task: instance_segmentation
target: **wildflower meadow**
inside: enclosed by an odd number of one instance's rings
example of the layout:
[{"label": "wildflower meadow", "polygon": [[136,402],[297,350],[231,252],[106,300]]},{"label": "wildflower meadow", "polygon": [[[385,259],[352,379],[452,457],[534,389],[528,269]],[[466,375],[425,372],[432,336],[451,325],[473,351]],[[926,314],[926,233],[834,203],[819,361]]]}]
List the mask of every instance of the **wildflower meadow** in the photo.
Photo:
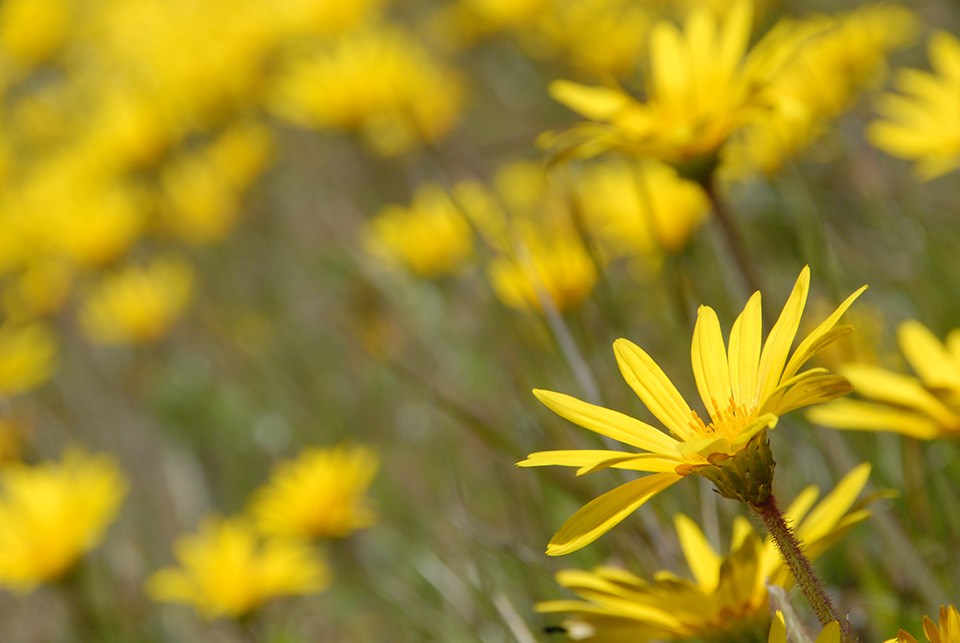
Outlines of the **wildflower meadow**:
[{"label": "wildflower meadow", "polygon": [[568,640],[602,643],[960,643],[960,7],[950,2],[682,0],[0,0],[0,643],[557,643]]}]

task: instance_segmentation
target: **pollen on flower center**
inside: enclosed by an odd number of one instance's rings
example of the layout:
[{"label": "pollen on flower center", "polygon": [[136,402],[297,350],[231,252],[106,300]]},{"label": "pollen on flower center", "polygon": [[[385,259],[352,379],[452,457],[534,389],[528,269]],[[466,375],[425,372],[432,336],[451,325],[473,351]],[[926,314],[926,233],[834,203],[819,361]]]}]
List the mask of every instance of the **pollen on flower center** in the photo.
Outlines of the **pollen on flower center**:
[{"label": "pollen on flower center", "polygon": [[715,399],[711,397],[711,405],[713,409],[711,416],[714,420],[707,424],[695,411],[691,411],[692,420],[687,425],[702,435],[720,435],[729,439],[737,437],[748,423],[757,417],[757,407],[747,408],[744,404],[740,404],[731,396],[725,409],[721,407]]}]

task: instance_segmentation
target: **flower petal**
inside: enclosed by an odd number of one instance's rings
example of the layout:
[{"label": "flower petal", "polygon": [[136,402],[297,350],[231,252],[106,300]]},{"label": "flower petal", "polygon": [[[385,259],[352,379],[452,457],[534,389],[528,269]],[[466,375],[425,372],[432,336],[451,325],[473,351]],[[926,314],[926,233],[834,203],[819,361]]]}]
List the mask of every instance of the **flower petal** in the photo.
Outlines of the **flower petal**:
[{"label": "flower petal", "polygon": [[855,291],[842,302],[833,313],[829,316],[802,340],[788,362],[782,377],[786,379],[791,377],[814,355],[831,342],[837,339],[840,335],[830,335],[828,341],[822,341],[834,327],[840,318],[861,294],[869,287],[865,285]]},{"label": "flower petal", "polygon": [[805,266],[801,272],[792,291],[785,304],[777,321],[768,336],[762,350],[759,365],[758,378],[760,385],[759,400],[764,400],[779,385],[785,364],[799,325],[809,289],[810,275],[809,267]]},{"label": "flower petal", "polygon": [[750,409],[757,405],[757,381],[761,343],[762,324],[761,309],[761,292],[755,292],[750,298],[743,310],[734,323],[729,336],[729,362],[731,389],[734,400]]},{"label": "flower petal", "polygon": [[678,459],[670,459],[651,454],[640,454],[603,450],[584,450],[565,450],[547,451],[532,453],[524,460],[516,464],[521,467],[550,466],[559,466],[578,467],[577,476],[609,468],[649,472],[673,472],[682,461]]},{"label": "flower petal", "polygon": [[619,339],[614,342],[614,351],[623,377],[651,412],[672,432],[678,437],[685,440],[696,437],[697,433],[690,425],[693,413],[676,388],[652,358],[637,345],[625,339]]},{"label": "flower petal", "polygon": [[901,350],[915,372],[928,387],[960,390],[960,364],[935,335],[919,322],[906,320],[898,329],[898,340]]},{"label": "flower petal", "polygon": [[701,306],[698,311],[698,316],[693,335],[691,350],[692,366],[698,390],[708,412],[714,423],[719,423],[724,410],[728,408],[731,394],[730,376],[726,352],[718,318],[714,310],[707,306]]},{"label": "flower petal", "polygon": [[810,409],[806,415],[810,422],[821,425],[850,430],[883,431],[893,431],[919,439],[932,439],[944,433],[940,423],[917,411],[897,409],[881,404],[851,400],[839,400]]},{"label": "flower petal", "polygon": [[620,486],[602,495],[585,505],[566,521],[550,541],[546,553],[552,556],[563,555],[578,550],[594,541],[620,522],[655,495],[680,480],[682,476],[674,473],[659,473],[643,477]]},{"label": "flower petal", "polygon": [[716,589],[720,574],[721,558],[709,543],[703,533],[695,523],[685,515],[679,514],[674,517],[674,523],[685,557],[692,572],[698,583],[708,594]]}]

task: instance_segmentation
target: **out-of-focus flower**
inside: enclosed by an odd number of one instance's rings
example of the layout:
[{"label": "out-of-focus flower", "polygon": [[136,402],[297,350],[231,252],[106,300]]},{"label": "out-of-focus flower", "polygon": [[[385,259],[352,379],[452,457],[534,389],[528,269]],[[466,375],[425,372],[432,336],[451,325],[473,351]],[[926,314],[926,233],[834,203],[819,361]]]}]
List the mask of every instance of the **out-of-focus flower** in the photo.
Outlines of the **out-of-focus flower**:
[{"label": "out-of-focus flower", "polygon": [[921,180],[930,180],[960,167],[960,40],[946,32],[937,32],[930,38],[928,47],[933,73],[910,69],[900,70],[895,77],[895,84],[901,93],[884,95],[876,106],[882,118],[871,123],[867,131],[870,141],[880,149],[896,157],[915,161],[914,171]]},{"label": "out-of-focus flower", "polygon": [[497,297],[506,304],[520,310],[543,310],[546,299],[558,310],[563,311],[579,305],[592,291],[598,279],[598,271],[582,241],[573,231],[530,230],[525,234],[518,235],[513,253],[493,257],[488,266],[489,277]]},{"label": "out-of-focus flower", "polygon": [[614,161],[589,165],[575,182],[575,186],[586,225],[595,236],[603,252],[613,258],[624,256],[641,258],[652,264],[658,264],[661,253],[678,251],[685,245],[690,235],[709,215],[710,205],[702,189],[696,183],[681,178],[674,169],[667,165],[651,161],[644,162]]},{"label": "out-of-focus flower", "polygon": [[787,27],[775,28],[751,50],[747,51],[752,20],[752,5],[740,0],[719,15],[704,7],[693,8],[687,17],[682,31],[669,21],[658,22],[652,28],[649,39],[649,69],[645,88],[646,100],[642,103],[619,88],[590,87],[560,80],[551,85],[551,94],[559,101],[595,122],[581,125],[559,134],[549,133],[541,139],[542,144],[564,153],[587,157],[615,148],[685,167],[690,172],[711,168],[718,151],[734,131],[750,122],[760,106],[763,91],[770,79],[796,49],[797,39]]},{"label": "out-of-focus flower", "polygon": [[323,590],[329,582],[327,566],[306,542],[294,539],[273,538],[264,540],[247,520],[209,519],[202,525],[198,534],[182,536],[174,547],[180,566],[162,569],[154,573],[148,581],[147,590],[153,600],[193,605],[206,618],[239,617],[248,614],[273,599],[285,596],[311,594]]},{"label": "out-of-focus flower", "polygon": [[452,274],[460,271],[473,256],[473,235],[469,224],[458,207],[443,189],[435,185],[424,185],[418,189],[409,208],[395,205],[384,208],[362,230],[362,242],[367,252],[388,265],[407,270],[417,276],[431,278]]},{"label": "out-of-focus flower", "polygon": [[[768,539],[762,543],[748,521],[741,517],[736,518],[729,553],[721,558],[693,521],[678,514],[675,524],[682,548],[694,580],[687,580],[668,571],[658,571],[650,582],[620,568],[600,567],[592,571],[564,570],[557,574],[558,583],[577,594],[583,600],[561,600],[538,603],[537,612],[566,614],[563,625],[574,640],[601,641],[635,641],[691,639],[734,641],[761,641],[766,637],[770,613],[767,584],[789,586],[793,580],[776,551],[773,541]],[[814,558],[869,516],[869,509],[850,510],[869,476],[869,465],[860,465],[841,480],[835,489],[810,511],[818,495],[816,487],[807,487],[786,511],[786,518],[794,527],[808,557]]]},{"label": "out-of-focus flower", "polygon": [[158,258],[145,267],[129,266],[117,273],[104,278],[90,294],[84,303],[80,320],[89,337],[96,342],[112,344],[145,343],[155,341],[166,335],[182,313],[191,298],[193,274],[188,264],[176,259]]},{"label": "out-of-focus flower", "polygon": [[126,482],[114,461],[106,455],[87,455],[78,451],[67,451],[60,462],[35,465],[13,465],[0,469],[0,584],[17,592],[29,592],[38,584],[55,579],[68,570],[84,553],[98,545],[107,526],[114,520],[126,490]]},{"label": "out-of-focus flower", "polygon": [[73,6],[72,0],[6,0],[0,7],[0,49],[5,57],[9,57],[24,67],[29,68],[47,60],[57,53],[67,40],[70,33],[71,17]]},{"label": "out-of-focus flower", "polygon": [[337,446],[330,448],[307,448],[295,459],[282,462],[276,467],[269,482],[254,493],[249,512],[255,517],[258,527],[265,533],[282,536],[293,536],[307,538],[341,538],[375,523],[376,515],[366,495],[379,466],[378,458],[374,452],[364,447]]},{"label": "out-of-focus flower", "polygon": [[327,46],[292,54],[284,64],[269,100],[272,110],[279,116],[302,126],[324,130],[337,129],[359,132],[374,151],[386,155],[398,154],[424,143],[435,143],[449,132],[458,117],[462,100],[462,83],[458,74],[432,57],[414,37],[395,27],[376,27],[345,36]]},{"label": "out-of-focus flower", "polygon": [[[939,624],[932,621],[928,616],[924,616],[922,627],[927,640],[931,643],[960,643],[960,613],[954,605],[940,606],[939,617]],[[905,631],[901,629],[895,639],[890,639],[885,643],[918,643],[917,639]]]},{"label": "out-of-focus flower", "polygon": [[54,369],[57,346],[55,335],[45,326],[38,323],[20,325],[8,321],[0,325],[0,395],[7,396],[23,393],[37,387],[49,378]]},{"label": "out-of-focus flower", "polygon": [[775,427],[779,416],[798,408],[827,401],[850,392],[849,381],[820,367],[799,372],[800,368],[826,345],[853,330],[847,326],[835,327],[841,316],[866,287],[856,290],[790,353],[809,291],[809,267],[804,267],[773,329],[761,348],[761,293],[754,293],[730,331],[729,350],[725,347],[717,315],[711,307],[700,306],[690,354],[696,383],[708,415],[706,421],[690,407],[653,359],[637,345],[620,338],[613,345],[623,377],[644,403],[675,437],[632,417],[555,392],[534,390],[538,399],[557,414],[589,430],[640,449],[640,453],[605,450],[569,450],[532,453],[520,466],[554,465],[576,467],[579,475],[609,468],[653,473],[626,483],[588,503],[565,522],[548,545],[548,555],[562,555],[581,548],[594,541],[658,493],[692,473],[709,479],[721,495],[742,501],[751,506],[762,504],[770,497],[774,463],[765,430]]},{"label": "out-of-focus flower", "polygon": [[327,37],[336,36],[369,20],[376,15],[383,0],[354,0],[350,2],[344,2],[337,0],[284,0],[270,6],[269,11],[273,19],[277,21],[280,34],[284,36],[304,36]]},{"label": "out-of-focus flower", "polygon": [[[781,611],[777,609],[769,633],[768,643],[787,643],[787,631],[785,622]],[[841,643],[841,632],[839,624],[836,620],[824,626],[818,635],[814,643]]]},{"label": "out-of-focus flower", "polygon": [[860,400],[838,400],[808,412],[810,421],[837,428],[876,431],[895,431],[914,438],[925,439],[960,435],[960,329],[951,330],[945,343],[940,341],[927,328],[917,321],[907,321],[899,326],[898,340],[901,351],[918,377],[912,377],[869,364],[850,364],[840,369],[841,373],[850,380],[856,393],[865,398]]},{"label": "out-of-focus flower", "polygon": [[63,261],[46,257],[42,257],[29,263],[6,283],[2,293],[2,305],[9,319],[16,320],[27,320],[50,314],[59,310],[66,301],[70,293],[75,272]]}]

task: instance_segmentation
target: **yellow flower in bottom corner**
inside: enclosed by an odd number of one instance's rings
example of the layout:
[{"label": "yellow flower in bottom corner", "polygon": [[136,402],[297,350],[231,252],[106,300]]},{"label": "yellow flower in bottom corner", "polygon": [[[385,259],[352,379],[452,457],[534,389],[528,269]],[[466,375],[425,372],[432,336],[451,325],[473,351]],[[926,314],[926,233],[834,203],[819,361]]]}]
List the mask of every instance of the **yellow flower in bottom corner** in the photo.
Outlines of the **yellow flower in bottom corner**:
[{"label": "yellow flower in bottom corner", "polygon": [[107,526],[115,517],[126,490],[126,482],[113,460],[106,455],[88,455],[78,451],[68,451],[59,462],[36,465],[11,465],[0,470],[0,585],[18,592],[30,592],[37,584],[55,579],[68,570],[80,556],[99,543]]},{"label": "yellow flower in bottom corner", "polygon": [[222,520],[210,519],[202,526],[199,533],[182,537],[176,544],[176,554],[181,566],[162,569],[151,576],[146,590],[155,601],[191,604],[207,618],[243,616],[272,599],[284,596],[311,594],[322,590],[328,585],[328,570],[315,551],[304,541],[278,538],[263,539],[248,521],[242,519]]},{"label": "yellow flower in bottom corner", "polygon": [[376,515],[365,495],[371,484],[379,466],[378,457],[372,450],[362,447],[337,446],[330,448],[308,448],[295,459],[282,462],[276,467],[269,482],[254,493],[250,510],[263,533],[306,538],[329,538],[344,537],[357,530],[375,523]]},{"label": "yellow flower in bottom corner", "polygon": [[[769,634],[768,643],[787,643],[787,633],[783,615],[781,611],[777,610]],[[825,626],[817,636],[815,643],[841,643],[839,622],[833,621]]]},{"label": "yellow flower in bottom corner", "polygon": [[[960,612],[952,605],[948,606],[941,606],[939,614],[939,624],[935,623],[928,616],[924,616],[922,628],[929,643],[960,643]],[[917,639],[905,631],[901,629],[895,639],[890,639],[884,643],[918,643]]]}]

